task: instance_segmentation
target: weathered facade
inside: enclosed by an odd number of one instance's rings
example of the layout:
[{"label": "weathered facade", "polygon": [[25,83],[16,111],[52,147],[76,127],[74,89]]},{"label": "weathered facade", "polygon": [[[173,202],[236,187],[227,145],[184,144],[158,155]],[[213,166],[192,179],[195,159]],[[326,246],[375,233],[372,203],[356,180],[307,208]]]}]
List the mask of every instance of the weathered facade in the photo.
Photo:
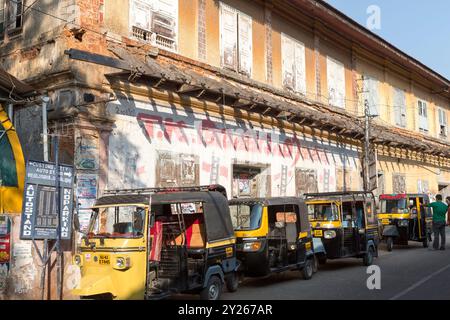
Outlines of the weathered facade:
[{"label": "weathered facade", "polygon": [[[76,166],[78,182],[78,202],[82,211],[106,188],[188,185],[218,183],[225,185],[230,197],[255,195],[262,196],[297,195],[313,191],[358,190],[363,187],[362,175],[364,127],[363,116],[366,102],[374,118],[370,137],[377,154],[376,172],[379,192],[445,192],[450,182],[450,161],[447,114],[450,108],[449,81],[349,19],[322,1],[308,0],[237,1],[233,0],[66,0],[38,2],[31,7],[29,1],[23,1],[23,8],[11,8],[11,1],[6,7],[6,20],[0,52],[2,64],[12,74],[32,85],[44,96],[50,97],[49,129],[61,138],[60,160]],[[26,159],[42,160],[41,122],[39,109],[33,106],[15,110],[15,121]],[[75,244],[67,245],[65,297],[71,298],[69,290],[77,282],[77,270],[69,263]],[[31,292],[13,292],[15,298],[37,297]]]}]

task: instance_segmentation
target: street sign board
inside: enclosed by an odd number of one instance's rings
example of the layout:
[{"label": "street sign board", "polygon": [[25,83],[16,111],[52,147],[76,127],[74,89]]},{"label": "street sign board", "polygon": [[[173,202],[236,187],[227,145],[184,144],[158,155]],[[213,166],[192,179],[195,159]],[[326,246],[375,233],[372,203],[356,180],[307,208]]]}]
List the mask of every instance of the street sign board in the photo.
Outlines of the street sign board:
[{"label": "street sign board", "polygon": [[[56,168],[55,163],[35,161],[28,161],[26,169],[26,177],[24,191],[24,197],[21,224],[20,239],[24,240],[31,239],[39,240],[46,239],[57,239],[58,215],[56,205]],[[71,238],[73,206],[73,185],[74,175],[72,166],[64,165],[59,165],[59,171],[60,217],[59,222],[61,234],[61,239],[66,240]]]}]

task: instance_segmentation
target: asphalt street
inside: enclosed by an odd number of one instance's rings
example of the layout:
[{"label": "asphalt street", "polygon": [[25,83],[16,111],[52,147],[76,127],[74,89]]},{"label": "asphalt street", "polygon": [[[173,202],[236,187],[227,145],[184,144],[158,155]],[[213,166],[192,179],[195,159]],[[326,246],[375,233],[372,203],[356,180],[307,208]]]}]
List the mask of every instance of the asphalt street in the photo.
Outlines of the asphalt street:
[{"label": "asphalt street", "polygon": [[438,299],[450,299],[450,230],[447,230],[447,251],[434,251],[429,248],[423,248],[421,243],[410,242],[408,246],[395,246],[393,252],[388,252],[384,243],[380,245],[378,258],[374,260],[374,264],[380,267],[381,275],[381,289],[368,290],[367,280],[370,275],[360,259],[345,259],[328,261],[325,265],[319,266],[319,270],[311,280],[303,280],[298,271],[287,272],[263,278],[246,278],[235,293],[223,292],[222,299],[231,299],[274,300],[278,299],[313,300],[342,299],[396,300],[409,299],[417,300]]}]

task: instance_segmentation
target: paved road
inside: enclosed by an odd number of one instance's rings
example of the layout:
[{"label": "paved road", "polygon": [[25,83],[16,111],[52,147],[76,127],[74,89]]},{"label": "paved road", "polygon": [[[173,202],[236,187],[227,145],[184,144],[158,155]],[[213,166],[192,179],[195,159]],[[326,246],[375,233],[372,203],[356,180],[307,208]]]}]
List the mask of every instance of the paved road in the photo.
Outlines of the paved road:
[{"label": "paved road", "polygon": [[310,281],[302,280],[299,272],[288,272],[261,279],[246,279],[241,285],[238,291],[234,293],[223,292],[222,299],[251,299],[262,300],[285,299],[382,299],[416,299],[420,300],[433,299],[450,299],[450,232],[447,232],[447,251],[435,251],[423,248],[421,243],[410,242],[408,247],[395,246],[393,252],[387,252],[384,244],[380,245],[379,257],[373,262],[381,268],[381,290],[369,290],[366,285],[368,275],[361,259],[350,259],[330,261],[324,266],[320,266],[319,270]]}]

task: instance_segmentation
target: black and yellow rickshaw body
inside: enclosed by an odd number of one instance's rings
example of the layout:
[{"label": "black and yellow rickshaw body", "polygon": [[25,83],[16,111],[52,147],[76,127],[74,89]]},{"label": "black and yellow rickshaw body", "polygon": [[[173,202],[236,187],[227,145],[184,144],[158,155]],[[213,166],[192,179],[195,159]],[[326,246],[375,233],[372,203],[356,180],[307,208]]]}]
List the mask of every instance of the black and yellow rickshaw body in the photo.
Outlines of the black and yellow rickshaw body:
[{"label": "black and yellow rickshaw body", "polygon": [[[336,206],[337,212],[336,219],[330,221],[319,219],[309,216],[309,220],[311,224],[313,237],[321,239],[325,250],[325,254],[319,257],[319,261],[325,261],[328,259],[337,259],[354,257],[359,258],[363,258],[365,264],[371,264],[372,257],[378,257],[378,248],[379,238],[378,225],[373,194],[362,192],[331,192],[327,193],[305,194],[307,206],[324,205]],[[362,217],[361,226],[355,225],[354,221],[346,221],[343,212],[343,205],[347,205],[357,203],[363,203]],[[350,212],[350,215],[354,216],[354,212]]]},{"label": "black and yellow rickshaw body", "polygon": [[404,199],[408,207],[398,210],[402,212],[381,212],[378,216],[380,222],[382,239],[387,242],[388,250],[391,251],[393,244],[404,245],[408,245],[408,241],[414,241],[423,243],[423,247],[427,247],[430,239],[432,224],[432,217],[431,210],[422,205],[429,203],[429,197],[425,194],[382,194],[379,198],[381,203],[384,201],[396,201]]},{"label": "black and yellow rickshaw body", "polygon": [[[289,270],[295,270],[304,268],[307,261],[312,261],[314,254],[311,230],[307,220],[306,209],[303,202],[294,197],[276,197],[272,198],[247,198],[233,199],[229,201],[230,208],[237,205],[258,203],[262,205],[262,209],[261,222],[257,228],[250,230],[241,230],[235,229],[237,248],[237,258],[240,264],[239,271],[247,276],[254,277],[266,276],[272,273],[277,273]],[[280,263],[274,266],[273,254],[274,250],[278,250],[283,245],[287,245],[286,239],[280,239],[273,235],[274,231],[271,225],[269,225],[270,216],[269,209],[272,206],[282,206],[284,205],[295,205],[299,208],[297,219],[299,228],[297,229],[295,243],[292,248],[296,253]]]}]

